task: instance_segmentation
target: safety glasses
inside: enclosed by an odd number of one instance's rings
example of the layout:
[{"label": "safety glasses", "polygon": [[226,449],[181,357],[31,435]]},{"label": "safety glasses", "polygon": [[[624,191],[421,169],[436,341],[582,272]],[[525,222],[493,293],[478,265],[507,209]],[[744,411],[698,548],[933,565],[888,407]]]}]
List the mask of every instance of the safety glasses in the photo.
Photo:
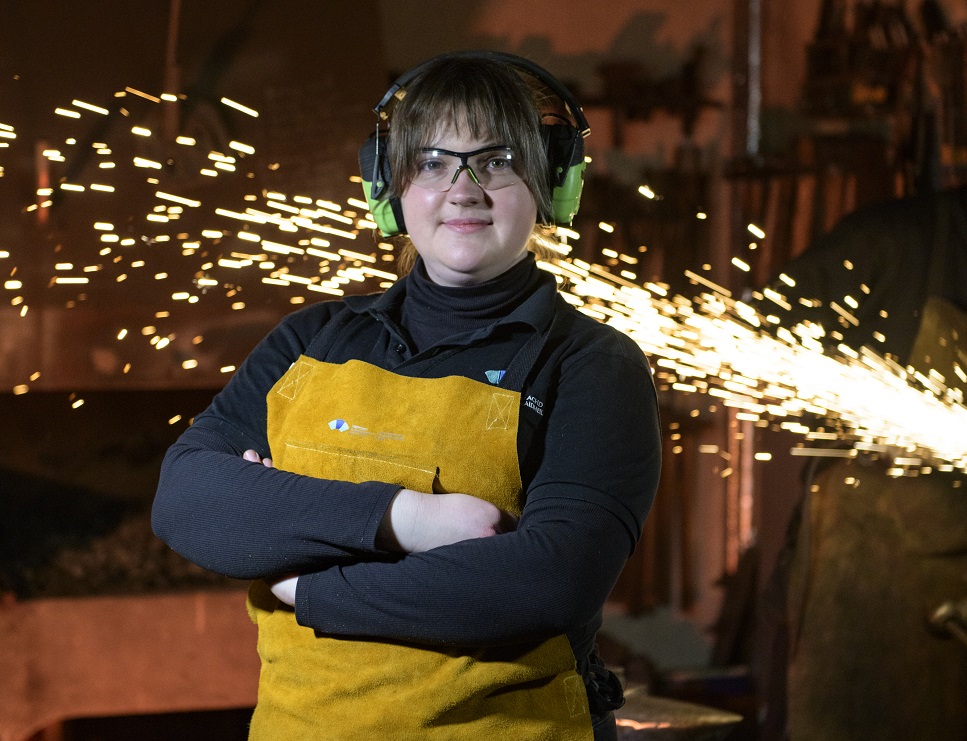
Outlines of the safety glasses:
[{"label": "safety glasses", "polygon": [[515,170],[513,152],[509,146],[489,146],[469,152],[458,152],[436,148],[421,148],[416,164],[416,169],[411,183],[426,189],[442,192],[448,191],[455,183],[461,172],[466,170],[475,183],[485,190],[496,190],[521,182],[522,178]]}]

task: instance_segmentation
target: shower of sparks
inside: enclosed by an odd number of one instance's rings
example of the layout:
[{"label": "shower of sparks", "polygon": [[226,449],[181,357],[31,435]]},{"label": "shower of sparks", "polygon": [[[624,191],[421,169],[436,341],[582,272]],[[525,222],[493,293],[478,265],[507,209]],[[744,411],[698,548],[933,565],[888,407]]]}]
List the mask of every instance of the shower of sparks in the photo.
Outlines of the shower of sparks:
[{"label": "shower of sparks", "polygon": [[817,327],[780,328],[773,333],[764,331],[764,321],[753,307],[731,298],[724,290],[701,294],[695,301],[678,296],[669,299],[610,274],[605,268],[577,261],[556,260],[541,265],[572,285],[564,296],[586,313],[628,334],[652,357],[659,385],[676,391],[707,394],[736,410],[740,420],[773,422],[812,441],[833,440],[852,444],[844,456],[866,451],[894,457],[894,473],[920,472],[932,458],[940,462],[937,471],[967,470],[967,410],[960,390],[945,387],[938,379],[909,371],[865,348],[857,352],[841,344],[835,351],[824,350]]},{"label": "shower of sparks", "polygon": [[[130,122],[117,130],[118,141],[94,143],[93,163],[66,183],[62,176],[81,136],[44,151],[55,187],[38,189],[36,202],[23,206],[28,214],[52,207],[56,197],[83,204],[99,259],[84,265],[84,253],[58,255],[57,274],[45,277],[47,288],[76,284],[89,293],[126,282],[137,273],[165,282],[171,305],[146,307],[151,319],[169,317],[169,308],[195,306],[218,295],[228,299],[234,311],[244,312],[249,305],[236,294],[256,282],[285,293],[291,305],[353,293],[355,284],[385,288],[398,278],[392,245],[368,239],[375,226],[364,200],[352,197],[344,204],[300,194],[250,188],[234,202],[207,202],[198,192],[209,181],[233,177],[247,184],[253,176],[245,159],[257,154],[254,146],[234,139],[221,151],[206,151],[196,136],[177,136],[179,175],[170,175],[162,161],[173,163],[174,151],[151,149],[158,115],[133,116],[133,105],[178,104],[180,99],[127,88],[114,96],[114,110],[77,100],[53,113],[73,119],[122,113]],[[779,426],[805,437],[796,454],[854,456],[867,452],[890,458],[894,475],[967,469],[967,411],[961,390],[947,387],[936,374],[923,375],[901,367],[867,349],[825,348],[819,326],[782,327],[701,274],[686,270],[686,276],[703,291],[696,299],[670,295],[666,284],[638,281],[635,257],[605,247],[601,253],[617,264],[617,271],[569,257],[569,242],[581,238],[577,231],[562,228],[543,242],[555,256],[538,264],[557,278],[564,298],[586,314],[628,334],[651,358],[660,390],[706,395],[735,410],[737,419]],[[0,244],[0,267],[8,300],[25,316],[28,310],[16,260],[28,250]],[[128,196],[122,188],[145,181],[150,188],[148,211],[120,222],[116,206]],[[162,333],[149,319],[140,330],[141,339],[160,352],[173,352],[178,337]],[[13,126],[0,122],[0,178],[3,154],[20,142]],[[856,299],[848,296],[831,308],[853,324]],[[119,350],[132,344],[139,331],[117,327]],[[769,288],[764,296],[782,309],[790,307],[784,296]],[[257,111],[223,97],[222,104],[255,118]],[[195,357],[179,357],[178,366],[188,374],[200,365]],[[186,171],[201,175],[202,186],[184,187]],[[36,375],[14,387],[14,394],[27,393]],[[650,200],[658,197],[646,184],[638,192]],[[749,265],[735,257],[732,265],[747,273]],[[752,223],[748,231],[761,240],[766,235]],[[204,339],[196,337],[178,347],[197,347]],[[614,225],[602,221],[597,227],[611,234]],[[218,371],[230,375],[236,366],[225,364]],[[784,274],[779,279],[790,288],[796,283]],[[85,180],[86,172],[95,172],[100,182]],[[172,268],[173,255],[182,265]]]}]

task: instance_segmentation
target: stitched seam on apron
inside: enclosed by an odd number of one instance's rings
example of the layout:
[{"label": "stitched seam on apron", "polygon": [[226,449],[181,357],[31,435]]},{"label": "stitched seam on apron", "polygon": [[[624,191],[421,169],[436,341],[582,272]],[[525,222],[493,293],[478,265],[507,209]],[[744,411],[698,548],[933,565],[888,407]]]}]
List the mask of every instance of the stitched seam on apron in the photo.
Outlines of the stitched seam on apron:
[{"label": "stitched seam on apron", "polygon": [[509,413],[514,397],[509,395],[494,393],[493,395],[486,425],[486,429],[501,429],[506,430],[509,426]]},{"label": "stitched seam on apron", "polygon": [[358,451],[351,453],[343,453],[330,446],[314,445],[307,443],[300,444],[287,442],[286,447],[348,458],[364,458],[389,463],[396,466],[422,472],[428,474],[436,475],[437,469],[431,468],[400,462],[399,459],[394,458],[364,451]]},{"label": "stitched seam on apron", "polygon": [[275,391],[285,399],[293,400],[300,390],[306,378],[312,372],[312,365],[302,360],[298,360],[295,368],[296,372],[293,378],[289,379]]},{"label": "stitched seam on apron", "polygon": [[571,718],[587,715],[586,704],[586,691],[582,677],[577,675],[567,677],[564,681],[564,685],[566,700]]}]

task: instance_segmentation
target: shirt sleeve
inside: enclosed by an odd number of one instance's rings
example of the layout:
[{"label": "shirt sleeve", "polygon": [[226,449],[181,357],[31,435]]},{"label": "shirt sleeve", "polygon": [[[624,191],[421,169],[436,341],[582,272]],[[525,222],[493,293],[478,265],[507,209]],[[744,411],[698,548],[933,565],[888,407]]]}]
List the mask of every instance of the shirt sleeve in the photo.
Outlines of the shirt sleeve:
[{"label": "shirt sleeve", "polygon": [[638,361],[624,353],[587,355],[564,369],[553,409],[549,411],[542,463],[528,490],[522,517],[516,532],[467,541],[408,556],[395,563],[361,563],[335,567],[302,576],[298,582],[295,608],[298,621],[325,634],[365,636],[439,644],[482,645],[548,637],[578,630],[596,617],[640,535],[642,524],[656,492],[660,465],[660,434],[654,385],[643,356]]},{"label": "shirt sleeve", "polygon": [[322,568],[363,558],[387,557],[375,547],[376,531],[399,486],[378,482],[353,483],[316,479],[273,469],[242,459],[245,449],[254,449],[263,457],[271,456],[266,438],[266,394],[303,351],[320,325],[319,311],[298,313],[286,319],[256,347],[230,382],[166,453],[152,510],[152,525],[155,533],[178,553],[204,568],[235,578],[252,579]]}]

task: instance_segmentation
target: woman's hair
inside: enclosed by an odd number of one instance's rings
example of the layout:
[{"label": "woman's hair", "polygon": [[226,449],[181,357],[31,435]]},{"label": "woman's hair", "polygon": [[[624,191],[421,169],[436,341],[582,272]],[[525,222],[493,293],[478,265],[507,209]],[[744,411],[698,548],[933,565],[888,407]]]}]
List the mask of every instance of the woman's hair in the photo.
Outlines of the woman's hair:
[{"label": "woman's hair", "polygon": [[[392,175],[389,196],[399,198],[410,183],[418,161],[421,149],[432,145],[434,138],[450,127],[466,126],[471,136],[511,146],[523,180],[536,200],[539,223],[549,223],[552,210],[550,175],[546,151],[541,135],[542,105],[549,96],[539,81],[523,75],[508,63],[482,58],[442,58],[430,66],[406,86],[404,95],[392,111],[389,140],[389,162]],[[413,258],[412,245],[404,243],[399,259],[404,272]],[[536,252],[533,238],[529,248]]]},{"label": "woman's hair", "polygon": [[433,64],[406,86],[404,96],[392,112],[389,147],[390,167],[393,174],[390,196],[399,198],[412,178],[421,149],[432,145],[433,139],[452,126],[466,126],[470,135],[476,138],[492,138],[494,142],[511,146],[518,161],[521,175],[537,202],[538,212],[544,219],[551,213],[551,200],[549,168],[540,130],[541,116],[539,93],[511,66],[503,62],[481,58],[443,58]]}]

